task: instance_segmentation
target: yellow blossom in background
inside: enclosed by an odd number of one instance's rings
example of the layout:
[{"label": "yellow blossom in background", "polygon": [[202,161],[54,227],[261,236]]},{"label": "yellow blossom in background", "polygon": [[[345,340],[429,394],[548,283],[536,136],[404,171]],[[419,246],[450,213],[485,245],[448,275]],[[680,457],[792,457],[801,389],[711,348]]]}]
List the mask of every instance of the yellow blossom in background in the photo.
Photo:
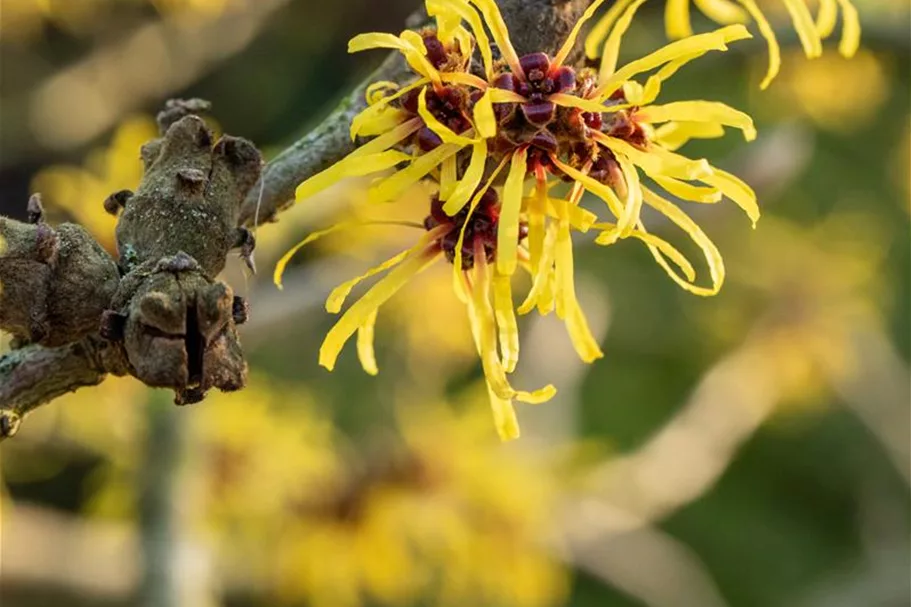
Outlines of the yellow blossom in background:
[{"label": "yellow blossom in background", "polygon": [[788,400],[795,402],[808,402],[824,391],[831,376],[850,376],[856,366],[854,337],[866,328],[878,328],[890,298],[881,269],[889,248],[889,238],[870,216],[837,210],[818,224],[807,228],[779,219],[771,221],[751,241],[743,243],[734,257],[744,269],[736,275],[740,288],[733,291],[727,306],[706,322],[715,330],[741,336],[750,325],[751,342],[763,355],[778,378]]},{"label": "yellow blossom in background", "polygon": [[[773,92],[780,99],[770,106],[788,114],[797,111],[813,120],[819,127],[832,131],[849,134],[865,128],[875,118],[890,94],[890,75],[888,67],[871,52],[861,49],[850,63],[828,55],[812,62],[790,62],[780,78],[780,82]],[[852,86],[844,86],[847,81]]]},{"label": "yellow blossom in background", "polygon": [[59,211],[63,211],[88,230],[110,253],[115,250],[114,230],[117,219],[104,210],[103,203],[112,193],[125,189],[136,190],[144,172],[138,149],[144,144],[159,135],[154,119],[144,116],[136,116],[126,120],[117,128],[108,146],[94,150],[87,157],[82,166],[62,165],[51,166],[41,170],[34,178],[31,185],[32,191],[41,192],[45,206],[52,218],[60,219]]},{"label": "yellow blossom in background", "polygon": [[303,596],[315,607],[350,607],[372,604],[496,605],[503,607],[541,607],[557,604],[567,591],[566,573],[547,551],[542,532],[548,529],[561,482],[553,465],[539,458],[504,448],[490,431],[486,413],[478,407],[456,416],[446,405],[423,405],[403,410],[401,425],[403,442],[361,454],[367,458],[361,473],[350,477],[348,489],[339,495],[327,494],[323,503],[301,508],[280,549],[280,584],[288,598]]},{"label": "yellow blossom in background", "polygon": [[[849,58],[855,54],[860,44],[860,23],[858,13],[851,0],[819,0],[816,15],[811,10],[813,3],[803,0],[782,0],[766,6],[768,0],[708,0],[692,0],[699,11],[709,19],[721,25],[728,25],[754,22],[768,45],[769,65],[760,88],[766,88],[778,73],[781,63],[781,51],[773,27],[766,15],[770,9],[785,8],[807,58],[815,58],[822,55],[822,42],[834,34],[840,15],[842,28],[838,49],[842,56]],[[608,51],[605,42],[611,29],[628,7],[639,7],[645,0],[617,0],[605,13],[590,33],[586,41],[586,52],[589,58],[597,59]],[[668,39],[683,39],[693,34],[690,18],[690,0],[665,0],[665,26]]]}]

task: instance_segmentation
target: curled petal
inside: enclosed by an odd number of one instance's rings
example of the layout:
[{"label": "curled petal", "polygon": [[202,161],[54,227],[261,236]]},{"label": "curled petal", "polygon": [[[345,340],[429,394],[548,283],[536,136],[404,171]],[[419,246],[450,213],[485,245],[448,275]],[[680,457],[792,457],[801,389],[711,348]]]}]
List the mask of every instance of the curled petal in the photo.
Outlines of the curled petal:
[{"label": "curled petal", "polygon": [[343,346],[359,327],[365,324],[371,315],[416,275],[425,269],[441,256],[437,253],[430,254],[427,249],[417,252],[413,252],[372,287],[346,311],[328,333],[320,349],[319,364],[330,371],[334,368],[338,356]]},{"label": "curled petal", "polygon": [[557,157],[552,155],[551,159],[559,169],[572,179],[583,185],[585,189],[595,194],[605,202],[614,216],[620,218],[623,214],[623,210],[621,202],[612,188],[596,180],[568,164],[562,162]]},{"label": "curled petal", "polygon": [[295,191],[295,201],[302,201],[348,177],[362,176],[386,170],[404,162],[410,161],[412,157],[404,153],[393,150],[388,150],[374,154],[350,156],[335,164],[300,184]]},{"label": "curled petal", "polygon": [[622,38],[628,29],[637,10],[646,0],[635,0],[618,19],[605,42],[604,49],[601,59],[601,65],[599,71],[599,81],[603,81],[615,72],[619,55],[619,49]]},{"label": "curled petal", "polygon": [[591,331],[576,298],[574,287],[574,274],[572,244],[569,223],[564,217],[559,223],[555,251],[555,266],[557,289],[557,299],[561,304],[564,320],[574,348],[581,359],[588,364],[604,356]]},{"label": "curled petal", "polygon": [[[743,25],[733,25],[724,27],[709,33],[695,35],[669,44],[644,57],[626,64],[601,82],[592,96],[602,100],[606,99],[626,81],[637,74],[649,71],[676,59],[712,50],[727,50],[727,43],[732,41],[750,38],[750,34]],[[745,2],[753,0],[741,0]]]},{"label": "curled petal", "polygon": [[723,25],[746,23],[749,18],[748,14],[739,6],[729,0],[693,0],[696,5],[703,14],[716,23]]},{"label": "curled petal", "polygon": [[820,0],[819,7],[816,18],[816,29],[821,39],[827,39],[833,32],[837,22],[838,12],[838,4],[837,0]]},{"label": "curled petal", "polygon": [[701,101],[683,101],[659,105],[645,106],[636,115],[640,120],[650,123],[657,123],[671,121],[703,122],[715,123],[740,129],[748,142],[756,138],[756,130],[750,116],[719,102]]},{"label": "curled petal", "polygon": [[703,203],[718,203],[722,198],[722,193],[717,187],[706,187],[694,185],[690,183],[670,177],[658,176],[651,178],[660,186],[669,193],[682,199],[688,201]]},{"label": "curled petal", "polygon": [[492,138],[496,135],[497,129],[497,124],[492,103],[492,96],[493,88],[488,88],[474,106],[473,114],[475,129],[481,138]]},{"label": "curled petal", "polygon": [[754,227],[760,217],[760,211],[755,193],[750,186],[734,175],[714,167],[712,174],[701,178],[702,181],[716,188],[725,196],[729,198],[743,210],[752,222]]},{"label": "curled petal", "polygon": [[481,13],[503,58],[517,77],[524,78],[524,72],[520,65],[518,56],[510,40],[507,27],[494,0],[469,0]]},{"label": "curled petal", "polygon": [[462,147],[456,144],[444,144],[417,157],[413,161],[408,167],[398,171],[389,177],[372,186],[368,192],[368,200],[373,203],[377,203],[396,200],[410,187],[432,171],[436,167],[442,163],[445,159],[457,153]]},{"label": "curled petal", "polygon": [[676,151],[691,139],[709,139],[722,137],[725,133],[723,125],[715,123],[671,121],[657,128],[653,140],[669,151]]},{"label": "curled petal", "polygon": [[854,56],[860,44],[861,32],[860,22],[857,9],[853,5],[850,0],[838,0],[841,9],[843,24],[842,37],[839,44],[839,51],[844,57],[849,58]]},{"label": "curled petal", "polygon": [[503,189],[502,202],[497,233],[497,269],[500,274],[510,276],[515,272],[519,237],[519,217],[523,195],[523,186],[527,169],[526,163],[527,155],[527,149],[523,147],[513,153],[510,168]]},{"label": "curled petal", "polygon": [[357,35],[349,41],[348,52],[353,53],[376,48],[386,48],[400,51],[410,66],[420,75],[436,83],[440,83],[440,75],[438,71],[425,57],[426,52],[421,37],[414,32],[404,31],[401,36],[385,33],[368,33]]},{"label": "curled petal", "polygon": [[518,362],[519,350],[519,338],[517,322],[515,317],[510,278],[496,273],[493,278],[493,294],[496,322],[499,332],[499,339],[502,362],[503,367],[507,373],[513,372]]},{"label": "curled petal", "polygon": [[491,81],[493,74],[493,62],[491,46],[481,19],[477,12],[468,4],[461,0],[426,0],[425,4],[429,15],[442,14],[452,15],[467,22],[471,29],[477,44],[484,66],[487,79]]},{"label": "curled petal", "polygon": [[553,69],[563,65],[575,45],[577,37],[583,26],[593,15],[605,0],[594,0],[589,6],[580,18],[575,23],[570,33],[567,37],[551,63]]},{"label": "curled petal", "polygon": [[667,0],[665,7],[665,27],[667,37],[672,40],[683,39],[693,34],[690,18],[690,0]]},{"label": "curled petal", "polygon": [[687,291],[702,296],[711,296],[717,294],[723,284],[725,273],[723,261],[718,249],[699,226],[685,213],[670,202],[659,196],[647,188],[643,188],[645,202],[667,217],[676,225],[686,232],[701,249],[707,261],[712,282],[712,286],[708,288],[695,285],[690,281],[682,279],[666,264],[663,257],[656,256],[656,261],[664,268],[671,278]]},{"label": "curled petal", "polygon": [[781,65],[781,54],[780,47],[773,29],[763,13],[756,4],[754,0],[739,0],[752,19],[756,24],[762,36],[766,41],[769,55],[769,63],[766,74],[763,79],[760,85],[760,89],[766,89],[778,73]]},{"label": "curled petal", "polygon": [[358,357],[364,371],[370,375],[377,375],[379,371],[376,360],[374,346],[375,323],[377,318],[378,310],[374,310],[367,318],[364,323],[358,329],[356,342]]},{"label": "curled petal", "polygon": [[592,28],[585,41],[585,50],[586,56],[590,59],[597,59],[603,53],[602,45],[614,24],[633,0],[616,0]]},{"label": "curled petal", "polygon": [[463,208],[477,188],[482,178],[487,158],[487,143],[483,139],[473,144],[472,154],[467,168],[461,179],[455,183],[455,187],[443,206],[443,210],[450,216],[454,215]]},{"label": "curled petal", "polygon": [[805,0],[783,0],[784,3],[791,17],[793,24],[805,53],[808,58],[814,58],[819,57],[822,53],[822,43],[811,14]]}]

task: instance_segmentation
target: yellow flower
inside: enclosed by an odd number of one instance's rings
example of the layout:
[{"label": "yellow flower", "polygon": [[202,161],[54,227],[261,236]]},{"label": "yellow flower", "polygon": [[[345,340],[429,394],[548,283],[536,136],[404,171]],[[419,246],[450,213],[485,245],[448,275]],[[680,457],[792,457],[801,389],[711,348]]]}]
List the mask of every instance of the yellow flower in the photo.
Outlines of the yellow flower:
[{"label": "yellow flower", "polygon": [[[519,58],[510,41],[506,27],[494,0],[427,0],[428,13],[437,17],[437,29],[400,35],[366,34],[351,41],[350,50],[381,47],[400,49],[419,78],[390,96],[395,84],[378,83],[368,89],[369,108],[353,119],[352,134],[378,135],[346,158],[297,187],[300,200],[346,176],[371,174],[405,162],[408,166],[371,185],[371,198],[376,201],[394,200],[417,181],[429,176],[439,187],[423,225],[427,232],[413,247],[340,287],[330,295],[326,309],[337,314],[350,291],[363,279],[391,271],[350,308],[329,333],[320,351],[320,364],[331,370],[344,343],[357,332],[359,358],[367,373],[378,372],[373,353],[373,331],[378,309],[413,277],[444,255],[452,263],[455,294],[466,304],[474,338],[487,381],[497,428],[503,438],[519,436],[511,401],[542,402],[554,394],[552,385],[530,393],[513,389],[506,378],[518,363],[519,341],[510,279],[519,266],[532,275],[533,287],[518,312],[555,312],[564,321],[579,358],[589,363],[603,356],[575,296],[571,231],[600,230],[597,242],[605,245],[630,236],[643,240],[675,281],[694,294],[711,295],[720,289],[725,273],[719,252],[699,227],[680,209],[640,181],[639,171],[673,196],[702,203],[719,202],[725,195],[741,206],[754,221],[760,216],[754,194],[745,183],[702,160],[691,160],[673,152],[690,138],[720,137],[726,126],[740,128],[748,141],[756,136],[750,117],[721,103],[693,100],[654,106],[663,81],[688,62],[712,50],[726,50],[728,42],[750,37],[744,26],[736,25],[671,43],[651,54],[615,70],[620,42],[639,4],[623,12],[607,40],[600,73],[576,70],[564,64],[583,25],[604,1],[592,2],[554,56],[534,52]],[[656,209],[689,234],[708,258],[712,287],[695,286],[695,270],[677,249],[646,231],[639,215],[644,204]],[[599,222],[596,215],[578,206],[586,189],[603,199],[617,223]],[[549,175],[574,184],[567,199],[550,196]],[[486,78],[465,72],[474,46],[480,50]],[[316,233],[291,250],[276,268],[276,283],[295,250],[325,233]],[[630,79],[657,69],[643,86]],[[493,63],[491,42],[495,43],[504,61]],[[526,196],[526,180],[535,178],[532,196]],[[393,147],[416,150],[414,157]],[[468,22],[472,35],[460,24]]]},{"label": "yellow flower", "polygon": [[279,546],[277,571],[285,595],[304,598],[316,607],[373,604],[497,605],[507,607],[544,607],[562,599],[567,589],[565,571],[551,556],[542,540],[549,527],[562,479],[550,453],[545,458],[504,448],[492,438],[486,418],[471,407],[467,414],[455,415],[445,406],[423,404],[402,413],[401,436],[363,461],[358,474],[354,465],[340,491],[326,492],[323,500],[300,505]]},{"label": "yellow flower", "polygon": [[[846,58],[852,57],[860,45],[860,24],[857,11],[850,0],[820,0],[815,20],[807,0],[783,0],[806,56],[811,59],[822,55],[822,41],[833,34],[840,11],[842,20],[842,35],[838,51]],[[780,69],[781,59],[780,48],[772,26],[755,0],[693,0],[700,12],[713,21],[721,25],[741,24],[753,20],[767,43],[769,51],[769,67],[760,88],[767,88]],[[617,0],[594,27],[586,40],[586,52],[589,58],[596,59],[602,54],[602,45],[613,27],[622,20],[622,15],[630,8],[634,11],[646,0]],[[671,39],[684,39],[694,34],[690,22],[690,0],[667,0],[665,7],[665,23],[667,36]]]}]

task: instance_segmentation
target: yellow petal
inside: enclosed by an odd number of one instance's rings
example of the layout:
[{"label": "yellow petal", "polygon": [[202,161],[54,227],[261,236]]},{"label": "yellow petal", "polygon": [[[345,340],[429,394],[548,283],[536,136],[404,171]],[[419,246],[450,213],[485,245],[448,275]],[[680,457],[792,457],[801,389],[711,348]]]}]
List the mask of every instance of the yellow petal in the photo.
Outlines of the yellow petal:
[{"label": "yellow petal", "polygon": [[648,189],[643,188],[645,202],[663,214],[675,224],[687,233],[702,251],[707,261],[712,282],[711,288],[697,286],[677,275],[664,261],[663,257],[656,257],[656,261],[664,268],[671,278],[687,291],[702,296],[709,296],[717,294],[723,284],[725,273],[723,261],[717,248],[704,232],[688,215],[671,203]]},{"label": "yellow petal", "polygon": [[593,26],[585,41],[585,50],[586,56],[590,59],[598,59],[602,52],[602,45],[614,24],[619,17],[626,9],[633,0],[617,0]]},{"label": "yellow petal", "polygon": [[476,335],[484,373],[490,387],[497,397],[506,400],[514,399],[533,404],[541,403],[551,399],[556,392],[552,385],[530,392],[516,390],[510,386],[504,369],[500,362],[496,346],[497,340],[494,311],[491,306],[489,297],[491,288],[490,281],[490,267],[482,253],[475,255],[474,282],[469,306],[470,314],[476,326]]},{"label": "yellow petal", "polygon": [[406,250],[385,261],[379,265],[372,268],[366,272],[337,286],[330,294],[326,300],[325,307],[328,312],[335,314],[339,312],[344,304],[345,300],[356,285],[357,286],[362,281],[385,271],[400,263],[406,257],[413,254],[426,247],[427,242],[423,242],[412,249]]},{"label": "yellow petal", "polygon": [[620,139],[607,136],[600,133],[593,133],[593,137],[599,142],[619,156],[625,156],[642,169],[650,176],[668,176],[686,180],[696,179],[711,173],[711,167],[705,159],[693,160],[666,150],[656,145],[651,145],[647,151],[643,151]]},{"label": "yellow petal", "polygon": [[702,181],[716,188],[725,196],[729,198],[743,210],[752,222],[754,227],[760,216],[760,211],[755,193],[750,186],[734,175],[714,167],[713,174],[701,178]]},{"label": "yellow petal", "polygon": [[760,85],[760,89],[766,89],[779,72],[781,64],[781,54],[779,45],[774,30],[762,12],[756,4],[754,0],[738,0],[743,6],[757,26],[762,36],[766,41],[769,54],[769,63],[766,74]]},{"label": "yellow petal", "polygon": [[622,204],[613,189],[606,185],[599,182],[568,164],[562,162],[556,156],[552,156],[551,159],[559,169],[572,179],[581,184],[589,191],[593,193],[605,202],[614,216],[619,218],[623,213]]},{"label": "yellow petal", "polygon": [[574,47],[579,33],[584,24],[591,18],[598,8],[603,4],[604,0],[594,0],[589,6],[575,24],[551,63],[552,66],[560,66],[564,63]]},{"label": "yellow petal", "polygon": [[628,63],[607,78],[602,80],[600,85],[590,97],[595,97],[602,100],[606,99],[626,81],[633,76],[643,72],[649,71],[676,59],[712,50],[727,50],[727,43],[752,37],[743,25],[731,25],[708,33],[695,35],[669,44],[640,59]]},{"label": "yellow petal", "polygon": [[419,115],[424,121],[425,125],[440,137],[444,143],[458,145],[462,147],[470,145],[475,141],[471,138],[457,134],[443,124],[428,110],[426,98],[427,88],[423,88],[419,95],[418,102],[418,111]]},{"label": "yellow petal", "polygon": [[745,23],[749,20],[747,13],[738,5],[728,0],[693,0],[698,9],[707,17],[718,24],[725,25]]},{"label": "yellow petal", "polygon": [[483,139],[473,144],[472,154],[469,164],[462,177],[455,185],[453,192],[446,201],[443,207],[444,212],[452,216],[462,209],[476,190],[482,178],[487,158],[487,143]]},{"label": "yellow petal", "polygon": [[548,214],[554,218],[565,217],[573,228],[584,233],[588,231],[597,221],[597,215],[566,200],[561,199],[547,198],[547,204]]},{"label": "yellow petal", "polygon": [[524,73],[520,65],[518,56],[510,41],[507,27],[494,0],[470,0],[482,14],[502,57],[510,67],[515,75],[519,77],[524,77]]},{"label": "yellow petal", "polygon": [[464,1],[456,0],[426,0],[425,4],[429,15],[448,13],[454,15],[468,23],[477,42],[478,49],[481,55],[487,79],[492,81],[493,73],[493,66],[492,49],[481,19],[476,11]]},{"label": "yellow petal", "polygon": [[693,35],[690,19],[690,0],[667,0],[665,7],[665,27],[667,37],[672,40],[681,39]]},{"label": "yellow petal", "polygon": [[517,439],[520,435],[520,431],[515,411],[511,400],[502,399],[497,396],[488,384],[487,389],[494,419],[495,427],[497,431],[499,438],[504,441]]},{"label": "yellow petal", "polygon": [[[350,130],[350,136],[353,141],[364,131],[367,125],[370,125],[377,121],[379,116],[385,113],[389,110],[389,103],[415,89],[419,87],[426,86],[429,82],[425,79],[421,79],[413,83],[404,87],[393,94],[382,98],[359,113],[353,118]],[[414,119],[407,123],[409,124],[417,122],[421,126],[420,120]]]},{"label": "yellow petal", "polygon": [[402,53],[409,65],[420,75],[434,82],[440,83],[439,71],[425,58],[426,50],[419,34],[409,31],[404,31],[400,36],[384,33],[368,33],[357,35],[349,41],[348,52],[353,53],[376,48],[384,48],[397,50]]},{"label": "yellow petal", "polygon": [[652,140],[668,150],[674,151],[680,148],[691,139],[709,139],[722,137],[725,133],[723,125],[715,123],[672,121],[658,127]]},{"label": "yellow petal", "polygon": [[669,193],[682,199],[688,201],[703,203],[718,203],[722,198],[722,193],[717,187],[702,187],[670,177],[658,176],[651,178],[660,186]]},{"label": "yellow petal", "polygon": [[524,301],[517,310],[519,314],[527,314],[537,306],[542,315],[546,315],[553,307],[553,292],[550,281],[554,260],[554,249],[557,233],[557,227],[555,223],[547,226],[540,260],[537,267],[533,267],[532,286]]},{"label": "yellow petal", "polygon": [[497,234],[497,252],[496,259],[498,272],[509,277],[515,272],[519,237],[519,217],[523,195],[523,186],[527,170],[527,149],[523,147],[513,153],[510,168],[503,188],[502,199]]},{"label": "yellow petal", "polygon": [[624,207],[623,212],[617,223],[617,227],[620,239],[628,236],[639,221],[639,217],[642,205],[642,191],[637,171],[631,162],[622,156],[618,156],[617,159],[624,177],[624,181],[627,190],[626,195],[626,203]]},{"label": "yellow petal", "polygon": [[298,243],[283,255],[276,264],[273,274],[273,282],[279,289],[283,288],[282,281],[282,277],[287,265],[296,253],[303,247],[325,236],[335,232],[352,226],[352,223],[345,223],[335,225],[323,230],[315,232],[310,234]]},{"label": "yellow petal", "polygon": [[536,180],[534,192],[527,202],[528,231],[527,242],[529,253],[529,259],[532,275],[539,270],[539,265],[542,257],[545,235],[548,190],[547,190],[546,177],[542,170]]},{"label": "yellow petal", "polygon": [[464,72],[445,72],[440,75],[442,82],[447,83],[461,84],[482,90],[486,90],[488,87],[488,83],[481,78],[472,74]]},{"label": "yellow petal", "polygon": [[615,72],[619,55],[619,49],[622,38],[628,29],[637,10],[643,4],[645,0],[635,0],[618,19],[606,40],[599,70],[599,81],[603,81]]},{"label": "yellow petal", "polygon": [[750,116],[719,102],[701,101],[681,101],[660,105],[653,105],[644,107],[636,113],[636,117],[645,122],[654,123],[673,121],[704,122],[720,124],[740,129],[748,142],[756,138],[756,130]]},{"label": "yellow petal", "polygon": [[556,279],[558,286],[558,301],[562,301],[565,323],[573,346],[582,361],[589,363],[604,356],[592,334],[582,311],[576,299],[574,288],[574,278],[573,255],[571,237],[568,220],[564,219],[559,222],[555,253],[556,271]]},{"label": "yellow petal", "polygon": [[497,125],[492,103],[492,88],[488,88],[474,106],[473,114],[475,130],[481,138],[492,138],[496,135],[497,129]]},{"label": "yellow petal", "polygon": [[386,170],[404,162],[410,161],[412,157],[404,153],[393,150],[388,150],[374,154],[349,156],[303,182],[295,189],[295,201],[300,202],[329,187],[347,177],[362,176]]},{"label": "yellow petal", "polygon": [[365,91],[365,98],[368,104],[371,105],[377,103],[387,96],[393,91],[397,91],[399,88],[399,84],[391,81],[378,81],[370,84]]},{"label": "yellow petal", "polygon": [[791,17],[793,24],[805,53],[808,58],[814,58],[819,57],[822,53],[822,44],[811,14],[805,0],[783,0],[784,3]]},{"label": "yellow petal", "polygon": [[378,203],[397,200],[410,187],[429,173],[447,158],[457,153],[462,146],[454,144],[444,144],[419,156],[407,167],[398,171],[389,177],[372,186],[368,192],[368,200],[372,203]]},{"label": "yellow petal", "polygon": [[439,254],[430,255],[425,251],[420,251],[405,259],[372,287],[346,311],[328,333],[320,349],[319,364],[331,371],[343,346],[358,328],[362,326],[373,313],[407,283],[413,277],[425,269],[440,257]]},{"label": "yellow petal", "polygon": [[819,8],[816,18],[816,29],[821,39],[827,39],[833,32],[837,22],[838,12],[838,5],[837,0],[819,0]]},{"label": "yellow petal", "polygon": [[517,322],[515,316],[510,277],[494,274],[493,281],[494,310],[498,329],[502,364],[506,372],[510,373],[514,371],[518,362],[519,352],[519,336]]},{"label": "yellow petal", "polygon": [[384,106],[381,111],[373,113],[359,124],[357,135],[363,137],[372,137],[386,133],[408,120],[410,114],[400,109],[388,106]]},{"label": "yellow petal", "polygon": [[378,369],[374,348],[374,331],[378,310],[374,310],[367,318],[365,322],[358,328],[356,345],[359,360],[365,372],[371,375],[378,375]]},{"label": "yellow petal", "polygon": [[666,241],[645,231],[644,227],[640,225],[640,229],[636,230],[632,236],[642,241],[647,245],[654,256],[658,253],[670,259],[684,274],[685,279],[691,283],[695,281],[696,277],[695,269],[682,253]]},{"label": "yellow petal", "polygon": [[839,52],[845,57],[849,58],[854,56],[860,44],[861,34],[861,27],[858,12],[850,0],[838,0],[842,13],[842,36],[839,46]]},{"label": "yellow petal", "polygon": [[440,179],[439,195],[440,199],[444,201],[449,199],[456,186],[456,174],[457,168],[455,155],[446,158],[441,164]]}]

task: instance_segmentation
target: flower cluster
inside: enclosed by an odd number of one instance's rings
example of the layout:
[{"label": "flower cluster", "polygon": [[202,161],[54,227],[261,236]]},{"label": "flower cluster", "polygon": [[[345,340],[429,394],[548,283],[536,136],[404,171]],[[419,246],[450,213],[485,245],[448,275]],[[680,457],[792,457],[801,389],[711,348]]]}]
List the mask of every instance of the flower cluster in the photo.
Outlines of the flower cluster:
[{"label": "flower cluster", "polygon": [[[663,83],[688,62],[712,51],[725,51],[728,43],[751,37],[741,24],[677,40],[644,57],[618,67],[619,45],[641,1],[630,5],[614,20],[606,37],[600,69],[575,69],[566,63],[583,25],[598,11],[604,0],[593,1],[556,54],[534,53],[518,56],[494,0],[426,0],[426,7],[437,26],[395,35],[374,33],[354,37],[349,46],[351,52],[388,47],[400,51],[415,74],[414,81],[402,86],[378,81],[367,90],[368,107],[352,121],[351,136],[371,138],[346,158],[301,184],[295,195],[299,202],[347,177],[380,174],[369,187],[371,202],[393,202],[418,181],[431,179],[438,186],[415,246],[340,286],[328,297],[327,310],[338,314],[351,290],[362,280],[389,271],[343,314],[321,345],[319,363],[331,371],[344,344],[357,332],[358,352],[365,370],[376,371],[372,334],[379,308],[417,274],[442,258],[452,264],[454,292],[465,303],[486,380],[498,431],[503,439],[519,436],[512,401],[535,403],[549,400],[556,391],[552,385],[529,391],[513,388],[508,378],[518,362],[519,342],[516,314],[554,312],[564,321],[577,354],[587,363],[603,356],[575,297],[572,232],[594,232],[596,244],[609,245],[630,237],[644,242],[660,266],[682,287],[701,296],[719,292],[725,271],[717,247],[674,200],[714,203],[729,197],[756,223],[759,212],[754,193],[744,182],[701,159],[690,159],[676,152],[689,139],[721,137],[726,127],[738,128],[749,142],[756,134],[750,116],[715,101],[684,101],[656,104]],[[642,208],[651,207],[689,235],[706,257],[711,284],[697,284],[695,267],[676,247],[645,229]],[[519,268],[531,276],[532,286],[521,305],[514,304],[511,279]],[[327,231],[309,236],[279,261],[274,278],[279,285],[286,262],[301,247]],[[594,212],[579,205],[586,191],[602,201]],[[494,60],[494,44],[502,59]]]}]

